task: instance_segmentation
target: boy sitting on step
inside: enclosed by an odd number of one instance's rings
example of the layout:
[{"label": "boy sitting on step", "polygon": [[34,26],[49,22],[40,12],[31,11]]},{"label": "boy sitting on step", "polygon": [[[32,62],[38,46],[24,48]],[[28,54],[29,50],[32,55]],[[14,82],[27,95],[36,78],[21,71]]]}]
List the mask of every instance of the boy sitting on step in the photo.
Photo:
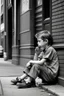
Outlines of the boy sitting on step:
[{"label": "boy sitting on step", "polygon": [[[57,77],[59,66],[58,58],[56,50],[52,47],[52,37],[49,31],[45,30],[42,31],[36,34],[37,42],[38,45],[35,49],[35,51],[34,60],[30,60],[26,65],[26,67],[24,71],[23,70],[24,74],[20,77],[15,78],[17,79],[12,80],[10,81],[14,84],[17,84],[18,88],[25,88],[32,87],[36,82],[36,85],[44,82],[48,84],[50,84],[54,83]],[[40,78],[40,82],[38,78],[38,76]]]}]

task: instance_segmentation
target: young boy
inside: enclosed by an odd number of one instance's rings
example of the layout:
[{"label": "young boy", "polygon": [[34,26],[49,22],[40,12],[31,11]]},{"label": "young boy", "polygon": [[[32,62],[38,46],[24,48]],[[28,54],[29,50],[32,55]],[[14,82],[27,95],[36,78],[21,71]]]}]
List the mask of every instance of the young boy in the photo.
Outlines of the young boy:
[{"label": "young boy", "polygon": [[[36,34],[36,36],[38,43],[37,41],[38,47],[36,47],[35,51],[34,60],[31,60],[27,63],[26,68],[23,75],[19,78],[21,79],[17,78],[16,79],[11,81],[12,83],[17,84],[18,88],[27,88],[33,86],[34,82],[33,82],[34,80],[37,84],[38,82],[38,78],[37,80],[38,77],[41,78],[42,82],[45,82],[49,84],[54,83],[54,82],[56,79],[58,72],[59,66],[57,54],[56,50],[51,46],[52,44],[52,38],[50,32],[46,30],[42,31],[41,32]],[[17,83],[18,82],[20,83]]]}]

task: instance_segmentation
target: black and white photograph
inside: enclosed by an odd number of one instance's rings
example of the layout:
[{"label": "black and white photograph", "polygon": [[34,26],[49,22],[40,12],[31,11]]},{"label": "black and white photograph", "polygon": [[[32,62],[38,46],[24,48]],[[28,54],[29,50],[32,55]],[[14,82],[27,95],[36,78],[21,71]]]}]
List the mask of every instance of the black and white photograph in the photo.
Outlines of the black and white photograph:
[{"label": "black and white photograph", "polygon": [[0,96],[64,96],[64,0],[0,0]]}]

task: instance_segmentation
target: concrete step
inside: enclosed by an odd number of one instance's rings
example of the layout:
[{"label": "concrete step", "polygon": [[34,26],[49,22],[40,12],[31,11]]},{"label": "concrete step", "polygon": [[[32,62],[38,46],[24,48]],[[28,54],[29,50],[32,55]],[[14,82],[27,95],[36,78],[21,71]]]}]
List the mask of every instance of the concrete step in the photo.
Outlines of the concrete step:
[{"label": "concrete step", "polygon": [[64,87],[60,85],[56,84],[54,85],[43,85],[42,88],[46,90],[47,91],[48,91],[56,96],[64,96]]},{"label": "concrete step", "polygon": [[3,89],[2,84],[0,79],[0,96],[4,96],[3,91]]}]

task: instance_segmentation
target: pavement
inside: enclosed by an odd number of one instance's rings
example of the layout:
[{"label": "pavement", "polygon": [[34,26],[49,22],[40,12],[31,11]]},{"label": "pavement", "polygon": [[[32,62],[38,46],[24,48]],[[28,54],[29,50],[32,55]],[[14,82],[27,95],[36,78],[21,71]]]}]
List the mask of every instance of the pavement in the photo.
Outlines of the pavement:
[{"label": "pavement", "polygon": [[12,64],[12,60],[4,61],[4,59],[2,58],[0,58],[0,96],[22,96],[20,95],[25,96],[64,96],[64,87],[60,85],[57,84],[53,85],[43,85],[41,88],[35,87],[23,89],[18,89],[17,86],[12,85],[10,81],[14,78],[18,77],[16,76],[21,76],[23,72],[23,69],[25,69],[21,66]]}]

